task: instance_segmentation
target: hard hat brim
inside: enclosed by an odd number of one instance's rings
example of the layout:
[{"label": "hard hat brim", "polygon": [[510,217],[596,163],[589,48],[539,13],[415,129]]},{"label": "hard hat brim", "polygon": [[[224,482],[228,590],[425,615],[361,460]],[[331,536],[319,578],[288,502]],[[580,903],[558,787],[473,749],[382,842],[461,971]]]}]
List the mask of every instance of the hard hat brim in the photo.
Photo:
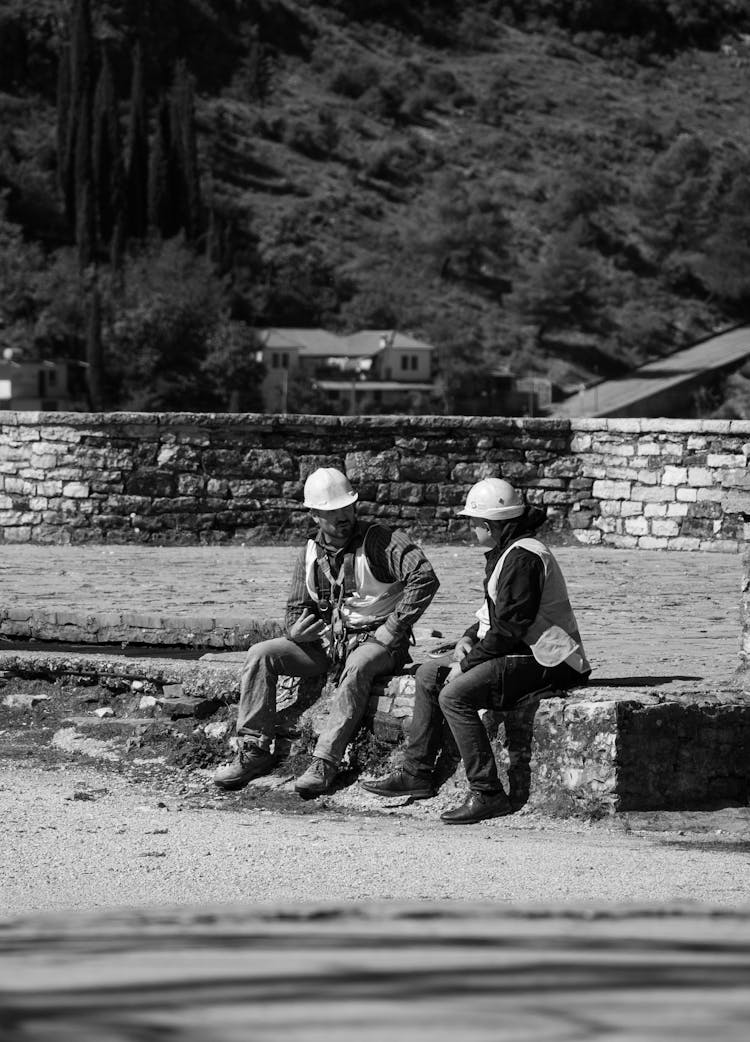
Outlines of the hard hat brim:
[{"label": "hard hat brim", "polygon": [[355,503],[358,499],[358,494],[355,490],[349,493],[345,493],[322,506],[305,501],[304,506],[310,510],[325,511],[337,510]]},{"label": "hard hat brim", "polygon": [[517,518],[523,515],[525,508],[524,504],[505,507],[489,508],[483,511],[464,508],[458,512],[458,516],[465,516],[489,521],[494,520],[509,520]]}]

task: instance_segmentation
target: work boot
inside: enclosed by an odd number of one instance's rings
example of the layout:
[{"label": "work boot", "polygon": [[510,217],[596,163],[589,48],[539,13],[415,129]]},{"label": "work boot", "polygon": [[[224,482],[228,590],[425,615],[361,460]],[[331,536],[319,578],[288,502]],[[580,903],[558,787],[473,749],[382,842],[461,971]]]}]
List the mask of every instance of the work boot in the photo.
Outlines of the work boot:
[{"label": "work boot", "polygon": [[318,757],[314,757],[308,768],[295,782],[294,789],[303,797],[314,797],[325,793],[330,790],[338,772],[337,766]]},{"label": "work boot", "polygon": [[409,773],[403,768],[398,768],[391,773],[381,778],[366,780],[360,780],[360,787],[378,796],[387,797],[407,796],[415,799],[425,799],[433,797],[435,793],[432,783]]},{"label": "work boot", "polygon": [[446,811],[441,816],[441,820],[448,824],[469,824],[492,818],[503,816],[513,812],[513,806],[504,791],[501,789],[496,792],[471,791],[467,799],[462,805]]},{"label": "work boot", "polygon": [[230,791],[242,789],[253,779],[269,773],[274,765],[276,757],[273,753],[250,742],[243,742],[239,746],[237,755],[231,763],[218,768],[213,777],[214,784],[220,788]]}]

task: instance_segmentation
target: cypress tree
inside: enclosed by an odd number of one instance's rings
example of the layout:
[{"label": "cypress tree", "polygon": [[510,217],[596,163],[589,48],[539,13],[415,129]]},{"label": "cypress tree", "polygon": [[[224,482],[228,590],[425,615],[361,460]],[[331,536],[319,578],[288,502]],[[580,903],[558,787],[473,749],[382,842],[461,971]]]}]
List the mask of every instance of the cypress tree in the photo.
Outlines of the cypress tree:
[{"label": "cypress tree", "polygon": [[[78,227],[77,208],[78,200],[85,194],[79,176],[90,176],[90,155],[91,111],[94,77],[94,52],[90,0],[73,0],[70,22],[70,36],[69,93],[70,103],[65,127],[66,131],[65,154],[63,168],[66,172],[65,197],[67,214],[71,223]],[[82,133],[80,125],[84,112],[89,122]],[[88,151],[89,159],[84,155]]]},{"label": "cypress tree", "polygon": [[75,235],[78,254],[79,266],[83,271],[94,259],[96,241],[95,206],[95,193],[92,173],[91,150],[91,104],[88,95],[83,95],[78,108],[75,159]]},{"label": "cypress tree", "polygon": [[66,216],[71,225],[74,218],[74,189],[72,156],[70,148],[69,123],[71,116],[71,47],[65,43],[61,48],[59,56],[56,102],[57,106],[57,117],[56,136],[58,185],[63,201]]},{"label": "cypress tree", "polygon": [[180,227],[178,200],[175,190],[178,177],[178,171],[173,139],[169,100],[162,95],[157,115],[154,135],[149,160],[148,213],[149,226],[164,237],[170,237],[176,234]]},{"label": "cypress tree", "polygon": [[100,411],[102,407],[102,388],[103,354],[101,331],[101,296],[97,281],[95,277],[88,293],[87,305],[86,340],[86,354],[88,382],[89,408],[93,411]]},{"label": "cypress tree", "polygon": [[135,237],[142,238],[146,235],[148,224],[147,196],[148,192],[148,126],[144,74],[144,66],[142,46],[140,42],[136,45],[134,57],[130,103],[130,122],[127,149],[128,162],[127,171],[127,198],[128,232]]},{"label": "cypress tree", "polygon": [[99,231],[104,242],[111,242],[116,222],[124,207],[124,171],[116,94],[109,56],[105,49],[102,56],[101,67],[94,100],[93,129],[93,171]]},{"label": "cypress tree", "polygon": [[259,40],[257,30],[252,33],[248,50],[247,67],[247,83],[250,100],[258,101],[262,105],[267,99],[270,93],[273,70],[272,59],[264,44]]},{"label": "cypress tree", "polygon": [[180,219],[187,239],[196,239],[199,233],[201,224],[201,203],[195,123],[195,109],[193,85],[185,62],[181,60],[177,63],[171,97],[171,110],[172,136],[177,162],[176,177],[181,207]]}]

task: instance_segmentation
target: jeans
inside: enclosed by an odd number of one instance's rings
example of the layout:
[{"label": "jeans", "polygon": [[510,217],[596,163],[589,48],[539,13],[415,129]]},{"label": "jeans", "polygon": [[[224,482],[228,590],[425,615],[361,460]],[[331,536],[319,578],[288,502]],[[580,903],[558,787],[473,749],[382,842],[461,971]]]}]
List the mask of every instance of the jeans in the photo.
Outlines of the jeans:
[{"label": "jeans", "polygon": [[440,750],[443,717],[447,721],[461,756],[471,790],[495,793],[502,789],[489,736],[479,715],[479,709],[509,709],[525,695],[547,685],[550,673],[529,656],[509,656],[488,660],[457,676],[444,686],[446,675],[452,660],[452,652],[426,662],[417,669],[414,712],[404,762],[405,770],[418,777],[430,777]]},{"label": "jeans", "polygon": [[[314,677],[328,673],[330,664],[322,645],[316,642],[297,644],[284,636],[261,642],[249,648],[242,671],[236,734],[246,737],[264,749],[270,749],[276,734],[276,684],[279,676]],[[389,649],[373,641],[365,641],[350,652],[335,690],[328,720],[317,741],[314,756],[338,766],[349,742],[358,728],[367,706],[375,677],[395,672],[396,662]]]}]

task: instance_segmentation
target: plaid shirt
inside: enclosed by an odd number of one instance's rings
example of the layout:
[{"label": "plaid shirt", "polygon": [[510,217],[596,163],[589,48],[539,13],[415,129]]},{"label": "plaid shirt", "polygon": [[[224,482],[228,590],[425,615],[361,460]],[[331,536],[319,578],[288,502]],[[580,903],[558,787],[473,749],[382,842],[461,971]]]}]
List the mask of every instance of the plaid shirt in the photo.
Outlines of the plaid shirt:
[{"label": "plaid shirt", "polygon": [[[318,531],[314,540],[326,550],[332,573],[338,575],[345,554],[352,554],[361,546],[368,531],[366,555],[374,577],[382,583],[404,582],[405,587],[397,607],[384,623],[396,642],[408,642],[414,624],[430,604],[440,584],[431,565],[421,550],[403,531],[376,524],[371,526],[359,521],[354,535],[345,547],[337,549],[326,547]],[[315,613],[316,605],[306,587],[306,546],[301,549],[296,561],[286,608],[286,626],[290,628],[306,608]],[[330,598],[330,583],[319,567],[317,573],[319,595],[323,599]]]}]

